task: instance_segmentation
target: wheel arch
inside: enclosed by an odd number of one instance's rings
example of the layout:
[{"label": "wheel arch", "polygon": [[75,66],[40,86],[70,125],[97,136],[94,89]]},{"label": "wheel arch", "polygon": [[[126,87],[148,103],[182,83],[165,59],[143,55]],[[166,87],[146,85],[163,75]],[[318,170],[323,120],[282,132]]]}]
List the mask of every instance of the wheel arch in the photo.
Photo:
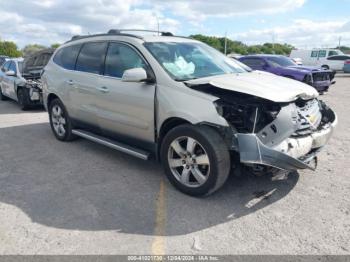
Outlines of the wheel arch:
[{"label": "wheel arch", "polygon": [[48,93],[46,104],[46,108],[48,109],[51,102],[55,99],[60,99],[59,96],[55,95],[57,94],[51,93],[49,95]]},{"label": "wheel arch", "polygon": [[227,133],[226,133],[230,128],[217,125],[206,122],[194,123],[184,118],[178,117],[170,117],[163,122],[159,130],[156,134],[157,134],[156,141],[156,159],[158,160],[160,159],[160,155],[159,155],[162,142],[167,133],[171,130],[176,127],[184,124],[197,125],[207,126],[212,128],[222,135],[225,140],[226,140],[225,136],[226,138]]}]

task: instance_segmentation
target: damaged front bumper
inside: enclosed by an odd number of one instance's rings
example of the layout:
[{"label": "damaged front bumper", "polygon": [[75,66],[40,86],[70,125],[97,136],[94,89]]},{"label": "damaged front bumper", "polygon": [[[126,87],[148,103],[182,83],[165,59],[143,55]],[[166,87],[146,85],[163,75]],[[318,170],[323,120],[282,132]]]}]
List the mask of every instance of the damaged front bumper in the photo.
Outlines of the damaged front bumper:
[{"label": "damaged front bumper", "polygon": [[309,135],[303,137],[297,138],[290,137],[275,146],[268,146],[263,143],[256,134],[252,133],[248,134],[244,133],[237,133],[235,137],[238,143],[238,149],[240,156],[240,162],[244,164],[256,164],[274,167],[279,169],[286,170],[309,169],[313,170],[317,167],[313,163],[317,154],[328,141],[332,135],[334,129],[337,124],[337,118],[334,112],[334,119],[328,126]]}]

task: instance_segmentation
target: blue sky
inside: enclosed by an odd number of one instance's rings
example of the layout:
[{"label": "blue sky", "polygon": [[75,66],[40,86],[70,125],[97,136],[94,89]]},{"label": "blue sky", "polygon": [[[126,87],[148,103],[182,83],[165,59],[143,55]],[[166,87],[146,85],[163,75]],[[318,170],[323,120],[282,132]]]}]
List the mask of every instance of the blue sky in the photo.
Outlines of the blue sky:
[{"label": "blue sky", "polygon": [[256,44],[274,40],[282,43],[286,42],[299,47],[333,47],[337,45],[340,36],[342,40],[342,44],[350,46],[350,0],[338,0],[334,1],[322,0],[222,0],[218,1],[192,0],[66,0],[34,0],[30,1],[22,0],[0,0],[0,38],[14,41],[21,47],[30,43],[48,44],[67,41],[72,35],[81,34],[106,32],[109,28],[132,28],[157,29],[157,19],[162,30],[175,32],[180,35],[186,35],[199,33],[218,36],[223,36],[226,32],[231,39],[238,40],[248,44]]}]

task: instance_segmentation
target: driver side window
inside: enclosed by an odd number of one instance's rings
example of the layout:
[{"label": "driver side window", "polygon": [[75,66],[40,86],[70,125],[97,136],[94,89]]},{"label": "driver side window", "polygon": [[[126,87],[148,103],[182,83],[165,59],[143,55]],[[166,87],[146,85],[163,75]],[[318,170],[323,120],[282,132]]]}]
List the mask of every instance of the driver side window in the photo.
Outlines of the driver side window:
[{"label": "driver side window", "polygon": [[263,69],[263,68],[266,64],[262,59],[256,58],[248,58],[243,60],[242,61],[242,62],[251,68],[255,70],[259,70]]},{"label": "driver side window", "polygon": [[135,68],[142,68],[146,69],[146,64],[141,56],[134,49],[129,46],[125,44],[112,42],[109,45],[105,61],[104,71],[104,75],[113,77],[122,78],[124,71]]}]

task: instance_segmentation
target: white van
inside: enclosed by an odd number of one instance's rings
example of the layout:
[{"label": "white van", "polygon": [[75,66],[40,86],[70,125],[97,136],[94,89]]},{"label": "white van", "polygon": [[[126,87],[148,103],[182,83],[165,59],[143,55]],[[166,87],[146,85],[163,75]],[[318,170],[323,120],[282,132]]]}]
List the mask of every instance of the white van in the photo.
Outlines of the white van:
[{"label": "white van", "polygon": [[319,49],[305,50],[300,49],[296,50],[292,50],[291,55],[290,53],[290,58],[294,59],[297,58],[302,59],[303,65],[314,66],[320,66],[326,69],[330,69],[338,71],[343,70],[344,65],[344,61],[349,60],[350,56],[344,54],[341,50],[335,49]]}]

